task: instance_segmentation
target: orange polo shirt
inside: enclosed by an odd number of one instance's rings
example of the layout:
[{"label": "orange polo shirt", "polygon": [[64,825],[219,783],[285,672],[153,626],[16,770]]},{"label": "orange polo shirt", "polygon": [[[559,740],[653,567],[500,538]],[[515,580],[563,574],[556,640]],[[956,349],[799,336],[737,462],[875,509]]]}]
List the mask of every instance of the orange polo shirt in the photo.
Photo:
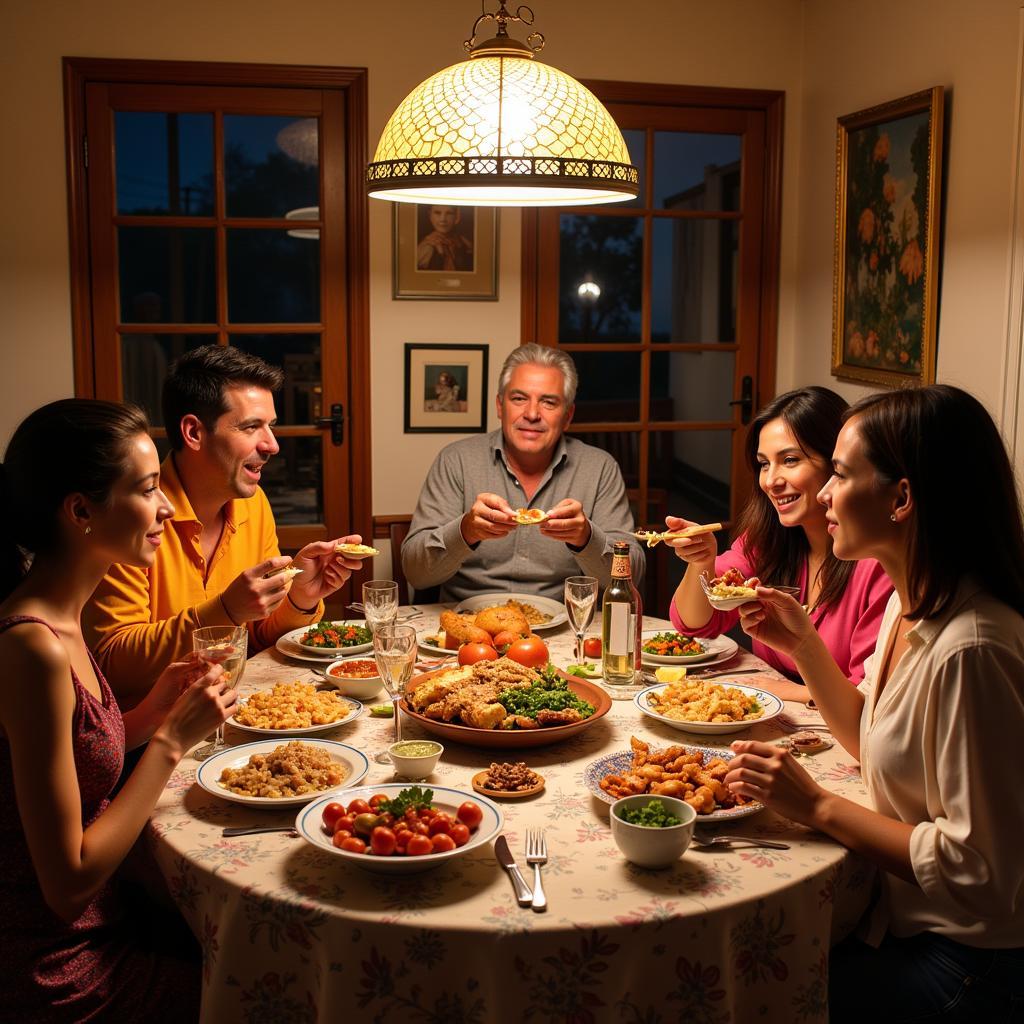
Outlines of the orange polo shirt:
[{"label": "orange polo shirt", "polygon": [[[167,664],[192,650],[191,631],[200,626],[232,624],[219,596],[241,572],[280,553],[273,514],[267,496],[258,488],[252,498],[231,500],[225,507],[225,526],[208,568],[200,544],[202,525],[195,514],[169,454],[161,466],[160,487],[176,509],[173,517],[165,522],[163,535],[154,564],[146,569],[120,564],[113,565],[98,587],[83,614],[85,636],[122,707],[131,707],[138,703]],[[299,612],[287,598],[267,618],[247,623],[250,655],[272,644],[284,633],[319,620],[323,613],[322,601],[309,615]]]}]

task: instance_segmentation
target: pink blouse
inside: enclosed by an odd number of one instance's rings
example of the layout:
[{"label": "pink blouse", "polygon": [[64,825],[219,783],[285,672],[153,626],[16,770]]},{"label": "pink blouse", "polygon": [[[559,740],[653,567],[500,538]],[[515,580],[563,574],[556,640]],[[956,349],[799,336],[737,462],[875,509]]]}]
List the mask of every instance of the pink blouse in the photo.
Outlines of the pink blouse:
[{"label": "pink blouse", "polygon": [[[893,590],[893,584],[877,560],[867,559],[858,562],[843,594],[835,604],[817,608],[811,615],[812,621],[842,672],[856,685],[864,678],[864,661],[874,650],[886,605]],[[670,619],[678,631],[698,637],[715,637],[727,631],[739,622],[739,610],[727,612],[714,610],[708,623],[696,629],[682,622],[673,600],[670,609]],[[718,556],[714,565],[718,575],[735,566],[747,579],[757,573],[743,550],[744,537],[740,536],[729,550]],[[753,639],[752,652],[791,678],[799,680],[795,664],[789,657]],[[800,602],[806,602],[808,587],[806,559],[799,574]]]}]

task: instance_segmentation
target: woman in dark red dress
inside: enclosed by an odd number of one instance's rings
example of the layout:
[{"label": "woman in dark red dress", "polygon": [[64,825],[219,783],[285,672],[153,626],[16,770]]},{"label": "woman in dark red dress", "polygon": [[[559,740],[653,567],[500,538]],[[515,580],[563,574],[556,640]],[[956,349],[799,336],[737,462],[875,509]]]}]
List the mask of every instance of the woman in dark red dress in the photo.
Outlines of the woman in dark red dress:
[{"label": "woman in dark red dress", "polygon": [[[193,659],[168,666],[141,705],[123,715],[85,645],[80,624],[81,610],[112,562],[150,566],[172,508],[159,489],[159,460],[142,413],[113,403],[73,399],[48,404],[29,416],[14,433],[0,469],[0,755],[0,949],[0,985],[5,1019],[39,1022],[195,1020],[199,1012],[199,961],[168,947],[165,930],[144,927],[149,910],[136,901],[134,918],[113,877],[142,831],[172,771],[185,752],[233,712],[237,694],[221,680],[221,667],[206,669]],[[149,742],[142,759],[115,798],[110,796],[122,767],[124,750]]]}]

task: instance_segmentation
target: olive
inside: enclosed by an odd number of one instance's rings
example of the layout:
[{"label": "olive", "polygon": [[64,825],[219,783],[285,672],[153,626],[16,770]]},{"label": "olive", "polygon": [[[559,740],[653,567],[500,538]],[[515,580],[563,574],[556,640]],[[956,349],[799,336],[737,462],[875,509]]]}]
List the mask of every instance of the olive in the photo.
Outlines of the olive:
[{"label": "olive", "polygon": [[365,812],[357,815],[354,820],[353,827],[355,832],[361,834],[370,835],[375,827],[380,824],[379,815],[371,812]]}]

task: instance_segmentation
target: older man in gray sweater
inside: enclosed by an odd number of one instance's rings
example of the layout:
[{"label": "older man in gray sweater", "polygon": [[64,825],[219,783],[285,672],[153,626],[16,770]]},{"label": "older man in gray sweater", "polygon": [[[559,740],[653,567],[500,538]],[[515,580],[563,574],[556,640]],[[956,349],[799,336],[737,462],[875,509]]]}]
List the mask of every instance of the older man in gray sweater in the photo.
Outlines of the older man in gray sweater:
[{"label": "older man in gray sweater", "polygon": [[[631,534],[634,527],[621,472],[611,455],[564,434],[573,414],[578,375],[570,355],[557,349],[531,344],[515,349],[502,366],[496,403],[501,429],[447,445],[438,455],[426,478],[401,555],[403,567],[411,584],[418,589],[442,584],[442,600],[458,600],[490,591],[530,593],[562,601],[564,578],[580,574],[596,576],[603,587],[609,582],[613,541],[629,541],[634,583],[641,586],[645,562],[644,550]],[[517,525],[515,511],[522,508],[538,508],[548,513],[541,525]]]}]

